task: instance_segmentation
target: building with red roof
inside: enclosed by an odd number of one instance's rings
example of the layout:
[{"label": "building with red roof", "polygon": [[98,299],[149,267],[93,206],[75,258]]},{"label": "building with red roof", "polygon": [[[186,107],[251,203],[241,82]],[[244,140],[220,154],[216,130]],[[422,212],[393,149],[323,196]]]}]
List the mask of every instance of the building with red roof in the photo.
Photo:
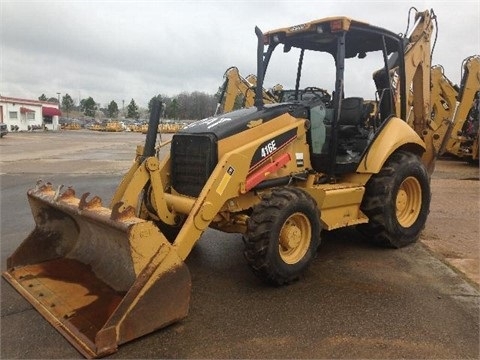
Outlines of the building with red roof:
[{"label": "building with red roof", "polygon": [[50,102],[10,97],[0,96],[0,123],[4,123],[7,124],[8,131],[27,131],[39,129],[56,130],[60,130],[59,121],[59,116],[61,116],[61,112],[59,108],[59,104]]}]

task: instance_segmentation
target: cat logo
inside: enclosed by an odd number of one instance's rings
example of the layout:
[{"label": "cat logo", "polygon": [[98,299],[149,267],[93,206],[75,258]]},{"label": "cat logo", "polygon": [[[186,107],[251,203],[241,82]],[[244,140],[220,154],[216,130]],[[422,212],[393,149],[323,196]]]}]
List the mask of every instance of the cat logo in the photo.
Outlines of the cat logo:
[{"label": "cat logo", "polygon": [[263,123],[263,119],[257,119],[259,120],[254,120],[250,121],[247,125],[248,128],[253,128],[262,124]]}]

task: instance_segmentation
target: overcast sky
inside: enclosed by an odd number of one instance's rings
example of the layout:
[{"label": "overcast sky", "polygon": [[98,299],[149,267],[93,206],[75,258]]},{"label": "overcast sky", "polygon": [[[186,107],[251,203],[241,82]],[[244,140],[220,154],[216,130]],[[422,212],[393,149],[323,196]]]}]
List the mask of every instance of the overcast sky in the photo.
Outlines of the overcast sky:
[{"label": "overcast sky", "polygon": [[[443,64],[447,77],[456,83],[460,82],[462,60],[471,55],[480,53],[480,0],[461,1],[295,1],[160,1],[42,1],[0,0],[1,53],[0,64],[0,95],[35,99],[44,93],[48,97],[57,97],[57,92],[70,94],[75,101],[91,96],[103,106],[114,100],[121,107],[123,99],[126,106],[132,98],[141,106],[145,107],[149,100],[158,93],[172,96],[184,91],[202,91],[213,95],[222,83],[225,69],[236,65],[244,76],[256,72],[256,39],[253,28],[258,25],[263,31],[290,26],[329,16],[344,15],[401,33],[406,30],[408,10],[413,5],[420,11],[433,8],[438,18],[439,33],[432,64]],[[276,83],[282,83],[280,75]]]}]

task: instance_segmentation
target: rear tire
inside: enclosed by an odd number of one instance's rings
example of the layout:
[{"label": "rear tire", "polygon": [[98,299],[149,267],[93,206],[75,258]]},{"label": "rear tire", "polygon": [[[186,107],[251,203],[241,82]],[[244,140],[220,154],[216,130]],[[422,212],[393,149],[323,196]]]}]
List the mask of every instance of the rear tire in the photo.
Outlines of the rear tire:
[{"label": "rear tire", "polygon": [[263,280],[274,285],[284,285],[297,280],[310,264],[314,258],[320,242],[320,214],[314,199],[303,191],[296,188],[277,188],[263,198],[261,202],[255,206],[251,215],[247,222],[247,231],[244,237],[245,249],[244,254],[247,261],[254,273]]},{"label": "rear tire", "polygon": [[358,226],[358,230],[368,237],[371,242],[377,245],[385,247],[401,248],[417,241],[425,225],[428,216],[431,198],[429,176],[425,167],[417,156],[411,153],[403,151],[398,151],[391,156],[378,174],[373,175],[366,185],[366,191],[360,209],[369,217],[369,223]]}]

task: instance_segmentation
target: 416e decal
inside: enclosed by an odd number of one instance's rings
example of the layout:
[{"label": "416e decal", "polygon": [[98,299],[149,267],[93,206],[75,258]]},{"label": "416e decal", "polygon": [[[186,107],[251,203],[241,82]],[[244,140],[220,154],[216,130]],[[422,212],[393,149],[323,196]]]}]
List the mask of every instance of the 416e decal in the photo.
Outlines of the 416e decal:
[{"label": "416e decal", "polygon": [[249,173],[253,171],[265,161],[284,147],[293,141],[297,136],[296,129],[292,129],[271,139],[268,140],[260,145],[255,152],[250,165],[250,169]]}]

